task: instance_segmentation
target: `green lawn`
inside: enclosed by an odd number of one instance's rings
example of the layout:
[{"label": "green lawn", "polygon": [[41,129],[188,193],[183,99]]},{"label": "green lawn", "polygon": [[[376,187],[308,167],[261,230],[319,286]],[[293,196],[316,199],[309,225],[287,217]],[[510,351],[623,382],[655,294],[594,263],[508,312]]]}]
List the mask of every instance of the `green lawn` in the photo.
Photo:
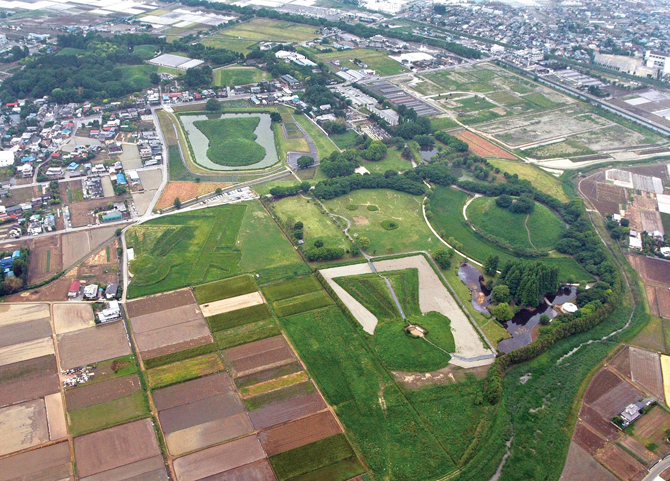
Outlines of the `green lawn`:
[{"label": "green lawn", "polygon": [[374,70],[379,76],[385,76],[398,74],[407,71],[400,63],[388,57],[387,51],[361,48],[351,50],[337,51],[326,53],[316,53],[315,56],[318,60],[328,63],[334,60],[340,60],[342,68],[345,64],[351,68],[360,69],[358,65],[353,64],[353,59],[358,59],[365,63],[369,69]]},{"label": "green lawn", "polygon": [[202,40],[201,43],[207,47],[222,48],[247,55],[251,51],[251,47],[258,43],[256,40],[240,39],[216,35]]},{"label": "green lawn", "polygon": [[151,84],[149,79],[150,73],[156,73],[158,69],[157,66],[146,64],[141,64],[139,65],[123,65],[119,67],[123,75],[122,80],[129,82],[133,86],[134,90],[139,91],[150,88]]},{"label": "green lawn", "polygon": [[291,196],[269,205],[273,213],[281,220],[282,224],[290,228],[298,221],[303,222],[304,228],[304,240],[307,245],[312,246],[315,240],[320,239],[326,247],[337,247],[348,248],[349,242],[341,230],[325,212],[321,208],[314,199],[306,199],[300,196]]},{"label": "green lawn", "polygon": [[501,208],[496,205],[495,198],[481,197],[472,201],[467,209],[468,220],[477,228],[507,243],[512,247],[529,250],[551,250],[566,230],[565,224],[560,218],[544,205],[535,202],[535,209],[530,215],[513,213],[508,209]]},{"label": "green lawn", "polygon": [[389,170],[392,170],[402,172],[409,170],[412,168],[411,162],[401,157],[401,152],[395,148],[389,148],[386,156],[381,161],[368,161],[361,158],[361,165],[372,173],[380,173],[382,174]]},{"label": "green lawn", "polygon": [[483,97],[475,96],[457,100],[457,102],[460,104],[466,109],[470,111],[474,111],[487,110],[495,107],[495,105],[490,102]]},{"label": "green lawn", "polygon": [[[329,201],[324,202],[329,211],[347,218],[351,222],[350,235],[367,236],[370,241],[370,247],[366,250],[371,254],[382,255],[421,250],[431,250],[437,248],[439,244],[426,225],[422,215],[422,205],[423,197],[411,195],[397,191],[381,190],[359,190]],[[388,219],[394,220],[398,225],[398,229],[387,231],[381,226],[381,222]],[[378,206],[378,210],[374,211],[367,210],[368,205]],[[350,205],[358,206],[355,210],[346,209]]]},{"label": "green lawn", "polygon": [[320,158],[326,157],[334,151],[338,150],[337,146],[330,139],[323,131],[303,115],[295,115],[294,118],[299,123],[315,144]]},{"label": "green lawn", "polygon": [[[447,240],[452,237],[463,245],[462,250],[465,254],[483,263],[490,254],[499,255],[500,265],[517,258],[516,257],[480,237],[467,226],[462,218],[462,208],[468,197],[466,193],[451,188],[437,187],[430,200],[432,214],[430,219],[433,226],[443,239]],[[563,283],[571,279],[576,280],[594,281],[593,276],[589,273],[572,258],[556,254],[549,257],[542,257],[540,261],[559,267],[560,271],[559,278]]]},{"label": "green lawn", "polygon": [[309,271],[280,232],[276,225],[257,201],[221,206],[165,216],[131,228],[126,235],[128,246],[134,248],[135,258],[130,264],[132,278],[128,292],[129,297],[137,297],[218,280],[246,272],[256,272],[260,274],[260,280],[269,281],[293,274],[298,275]]},{"label": "green lawn", "polygon": [[445,130],[457,127],[459,127],[458,123],[449,117],[444,116],[442,117],[431,117],[430,119],[433,130]]},{"label": "green lawn", "polygon": [[239,118],[210,119],[194,121],[193,125],[199,129],[207,138],[209,142],[209,146],[207,150],[207,157],[216,164],[230,166],[242,166],[255,164],[263,160],[266,154],[265,149],[255,141],[257,136],[254,132],[260,121],[259,117],[243,117]]},{"label": "green lawn", "polygon": [[143,60],[147,60],[153,58],[157,50],[157,45],[145,44],[147,45],[138,45],[133,48],[133,53],[140,56]]},{"label": "green lawn", "polygon": [[224,67],[214,70],[214,81],[213,85],[218,86],[231,86],[243,85],[253,83],[257,83],[270,77],[269,74],[259,69],[252,67]]},{"label": "green lawn", "polygon": [[521,179],[529,180],[533,185],[537,189],[556,198],[562,202],[566,202],[570,200],[564,191],[562,183],[559,179],[536,166],[532,164],[514,161],[509,161],[497,159],[490,159],[489,161],[494,167],[498,167],[503,171],[513,175],[516,174]]},{"label": "green lawn", "polygon": [[358,138],[358,134],[353,130],[348,130],[343,134],[337,134],[329,136],[332,140],[339,148],[344,150],[349,148],[353,146]]},{"label": "green lawn", "polygon": [[263,18],[255,18],[250,21],[235,25],[231,28],[220,31],[219,37],[225,36],[260,41],[259,40],[285,42],[302,42],[316,38],[319,27],[278,20]]}]

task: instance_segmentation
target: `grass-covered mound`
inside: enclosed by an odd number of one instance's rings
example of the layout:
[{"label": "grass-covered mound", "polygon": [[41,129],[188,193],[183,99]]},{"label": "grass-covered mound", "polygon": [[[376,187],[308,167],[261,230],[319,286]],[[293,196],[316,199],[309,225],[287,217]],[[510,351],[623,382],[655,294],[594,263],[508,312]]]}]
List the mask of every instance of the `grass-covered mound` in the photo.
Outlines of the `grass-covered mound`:
[{"label": "grass-covered mound", "polygon": [[533,210],[530,214],[512,212],[512,210],[499,207],[496,203],[496,198],[481,197],[472,201],[467,208],[468,219],[476,228],[502,240],[514,248],[530,250],[551,250],[566,230],[564,222],[548,208],[542,204],[535,202]]},{"label": "grass-covered mound", "polygon": [[216,164],[230,166],[243,166],[250,165],[260,162],[266,155],[265,149],[259,144],[255,142],[257,136],[254,132],[261,119],[257,117],[241,117],[235,118],[200,120],[192,122],[209,140],[209,146],[207,150],[207,157]]},{"label": "grass-covered mound", "polygon": [[[390,282],[408,320],[403,320],[384,279],[374,274],[336,278],[335,281],[371,312],[376,316],[379,322],[373,336],[366,336],[366,340],[386,369],[413,372],[424,372],[436,370],[446,366],[451,357],[443,351],[451,352],[455,350],[454,338],[451,332],[449,319],[435,311],[422,315],[419,306],[419,292],[418,271],[413,269],[381,273]],[[427,330],[426,340],[413,337],[404,331],[408,323],[418,324]],[[431,345],[427,340],[438,346]]]}]

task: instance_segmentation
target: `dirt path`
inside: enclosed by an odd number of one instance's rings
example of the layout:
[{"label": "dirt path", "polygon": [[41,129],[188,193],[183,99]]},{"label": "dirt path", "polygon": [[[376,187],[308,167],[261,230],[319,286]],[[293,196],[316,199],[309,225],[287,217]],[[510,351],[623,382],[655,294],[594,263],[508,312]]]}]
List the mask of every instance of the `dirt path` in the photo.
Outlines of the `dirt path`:
[{"label": "dirt path", "polygon": [[528,228],[527,223],[530,216],[528,213],[524,222],[525,229],[526,229],[529,242],[532,247],[536,250],[538,250],[536,246],[533,243],[531,239],[531,234]]}]

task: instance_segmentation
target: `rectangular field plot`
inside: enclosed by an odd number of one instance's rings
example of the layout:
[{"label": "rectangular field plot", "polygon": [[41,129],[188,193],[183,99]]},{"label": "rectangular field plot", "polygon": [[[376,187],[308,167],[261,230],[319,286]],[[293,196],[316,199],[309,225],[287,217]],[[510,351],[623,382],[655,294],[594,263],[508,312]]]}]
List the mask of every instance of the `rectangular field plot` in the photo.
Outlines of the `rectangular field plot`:
[{"label": "rectangular field plot", "polygon": [[63,334],[57,336],[61,367],[63,369],[69,369],[110,359],[121,357],[131,353],[130,345],[123,322],[117,322],[110,324],[97,326]]},{"label": "rectangular field plot", "polygon": [[332,299],[327,292],[322,290],[275,302],[274,305],[275,312],[278,317],[285,317],[317,309],[331,305],[334,303]]},{"label": "rectangular field plot", "polygon": [[[167,474],[163,466],[163,461],[154,430],[150,420],[144,419],[75,438],[74,442],[75,458],[80,479],[92,481],[107,479],[127,479],[152,473],[152,480],[167,480]],[[160,469],[164,470],[159,476]]]},{"label": "rectangular field plot", "polygon": [[164,387],[174,384],[197,378],[223,370],[224,366],[217,352],[178,362],[154,368],[147,371],[147,375],[149,386],[153,389]]},{"label": "rectangular field plot", "polygon": [[263,304],[265,301],[259,292],[254,292],[242,295],[205,304],[201,305],[203,315],[207,317],[258,305]]},{"label": "rectangular field plot", "polygon": [[131,395],[141,390],[140,382],[137,375],[130,375],[101,382],[85,385],[67,390],[65,394],[66,402],[69,410],[75,410],[87,408],[94,405],[108,402]]},{"label": "rectangular field plot", "polygon": [[604,481],[615,481],[619,480],[605,468],[593,459],[585,450],[575,443],[571,442],[568,455],[561,479],[579,481],[591,481],[595,480]]},{"label": "rectangular field plot", "polygon": [[214,333],[215,340],[219,349],[226,349],[252,342],[276,336],[281,334],[278,324],[273,318],[261,321],[252,323],[233,328],[220,331]]},{"label": "rectangular field plot", "polygon": [[664,399],[662,374],[659,354],[637,348],[631,347],[630,352],[631,380],[636,383],[652,394],[662,402]]},{"label": "rectangular field plot", "polygon": [[0,326],[16,324],[41,319],[50,319],[50,315],[49,306],[46,304],[10,304],[0,306]]},{"label": "rectangular field plot", "polygon": [[282,336],[277,336],[228,349],[222,353],[234,378],[246,375],[287,364],[296,360],[296,358],[291,348]]},{"label": "rectangular field plot", "polygon": [[[326,408],[326,405],[322,397],[316,392],[312,392],[308,394],[303,393],[310,390],[314,391],[314,386],[309,382],[305,382],[260,396],[265,403],[248,414],[255,429],[262,429],[278,425],[297,418],[316,413]],[[251,398],[245,401],[248,407],[252,402],[256,403],[259,399]],[[252,407],[256,408],[253,404]]]},{"label": "rectangular field plot", "polygon": [[257,290],[256,286],[251,276],[246,275],[217,281],[194,287],[193,291],[198,303],[203,304],[215,301],[234,297],[253,292]]},{"label": "rectangular field plot", "polygon": [[84,408],[69,411],[70,427],[70,431],[74,436],[96,431],[126,422],[148,416],[149,412],[149,406],[147,402],[146,395],[142,390],[128,396],[122,397]]},{"label": "rectangular field plot", "polygon": [[141,299],[127,302],[125,307],[127,313],[130,318],[142,316],[155,313],[174,308],[196,303],[195,299],[190,289],[181,289],[174,291],[145,297]]},{"label": "rectangular field plot", "polygon": [[39,399],[11,406],[0,409],[0,455],[4,455],[28,448],[37,446],[49,441],[49,432],[47,420],[47,414],[44,399]]},{"label": "rectangular field plot", "polygon": [[49,337],[45,338],[39,339],[18,344],[11,345],[0,349],[0,366],[4,366],[10,364],[17,363],[44,356],[54,355],[54,349],[53,340]]},{"label": "rectangular field plot", "polygon": [[317,291],[322,290],[322,287],[315,277],[311,276],[298,278],[288,280],[275,284],[264,286],[261,289],[266,298],[270,301],[277,301]]},{"label": "rectangular field plot", "polygon": [[8,457],[0,460],[0,471],[2,474],[2,479],[11,480],[30,479],[58,480],[71,479],[70,477],[73,473],[70,450],[68,442],[63,442]]},{"label": "rectangular field plot", "polygon": [[94,314],[90,304],[78,303],[70,303],[66,304],[53,304],[53,313],[54,329],[56,334],[63,334],[70,332],[95,326]]},{"label": "rectangular field plot", "polygon": [[209,326],[212,332],[230,329],[252,323],[271,319],[271,314],[266,304],[260,304],[233,311],[218,314],[207,318]]},{"label": "rectangular field plot", "polygon": [[[224,473],[267,459],[262,447],[256,436],[248,436],[237,440],[210,448],[176,459],[173,464],[176,475],[178,481],[195,481]],[[277,479],[273,476],[260,479]],[[216,476],[220,479],[227,479],[223,476]]]},{"label": "rectangular field plot", "polygon": [[267,454],[271,456],[332,436],[341,432],[341,430],[334,416],[329,412],[323,412],[295,421],[275,427],[264,430],[259,433],[259,438]]}]

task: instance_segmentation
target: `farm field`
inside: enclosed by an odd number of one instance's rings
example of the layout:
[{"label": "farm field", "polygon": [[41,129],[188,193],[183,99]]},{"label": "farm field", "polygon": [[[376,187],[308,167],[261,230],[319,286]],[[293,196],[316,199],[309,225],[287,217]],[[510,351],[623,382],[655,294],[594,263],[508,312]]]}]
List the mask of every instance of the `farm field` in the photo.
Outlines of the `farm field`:
[{"label": "farm field", "polygon": [[250,293],[256,291],[257,289],[252,278],[246,274],[242,276],[226,279],[205,284],[194,287],[193,291],[198,304],[205,304],[211,302],[238,296]]},{"label": "farm field", "polygon": [[560,180],[547,172],[534,165],[520,162],[510,162],[503,160],[493,159],[488,161],[495,167],[497,167],[504,171],[512,175],[516,174],[521,179],[529,180],[537,189],[550,195],[556,198],[562,202],[567,202],[569,199],[564,190]]},{"label": "farm field", "polygon": [[256,83],[269,78],[269,73],[253,67],[237,67],[231,68],[229,66],[213,70],[214,78],[213,86],[235,86]]},{"label": "farm field", "polygon": [[211,353],[185,360],[152,368],[147,371],[148,384],[151,389],[156,389],[178,383],[187,381],[218,372],[223,370],[224,366],[218,353]]},{"label": "farm field", "polygon": [[170,290],[190,285],[194,285],[229,277],[245,272],[258,272],[263,280],[272,280],[273,276],[286,272],[302,272],[306,267],[281,235],[279,230],[258,203],[254,201],[169,216],[131,228],[127,233],[127,244],[135,249],[135,260],[130,263],[130,270],[133,275],[128,294],[131,298]]},{"label": "farm field", "polygon": [[166,185],[154,207],[155,210],[160,210],[174,205],[175,198],[179,198],[181,202],[184,202],[206,194],[215,192],[217,188],[225,188],[231,185],[230,183],[218,182],[189,182],[171,181]]},{"label": "farm field", "polygon": [[[352,236],[364,236],[369,238],[370,246],[366,251],[372,255],[381,255],[420,250],[426,250],[430,251],[438,247],[438,243],[426,225],[422,215],[422,206],[423,198],[400,192],[380,189],[381,190],[358,190],[335,199],[323,202],[330,212],[347,218],[351,223],[351,227],[349,231]],[[393,220],[398,224],[398,228],[390,231],[383,228],[380,223],[385,220]],[[375,206],[378,210],[370,210],[367,206]],[[349,210],[348,206],[356,206],[355,210]]]},{"label": "farm field", "polygon": [[233,38],[223,35],[213,35],[202,40],[203,45],[210,47],[223,48],[245,54],[249,53],[252,47],[256,45],[259,41],[253,40]]},{"label": "farm field", "polygon": [[460,139],[468,143],[471,152],[477,155],[487,158],[497,158],[514,160],[516,157],[499,147],[469,131],[465,131],[456,135]]},{"label": "farm field", "polygon": [[123,356],[131,353],[128,337],[123,322],[115,322],[107,325],[101,325],[59,335],[57,337],[61,367],[63,369],[69,369]]},{"label": "farm field", "polygon": [[51,445],[4,458],[0,460],[0,470],[7,479],[67,479],[73,473],[73,464],[71,460],[71,455],[68,442],[63,442]]},{"label": "farm field", "polygon": [[274,19],[257,18],[250,21],[236,25],[231,28],[220,31],[221,38],[225,36],[259,41],[259,40],[283,42],[302,42],[316,38],[318,28],[313,26],[299,24],[291,22],[274,20]]},{"label": "farm field", "polygon": [[[69,409],[68,414],[70,422],[69,427],[70,432],[74,435],[80,435],[121,424],[128,421],[132,421],[149,415],[149,406],[144,392],[136,392],[128,396],[122,397],[86,407],[78,409]],[[101,383],[94,385],[98,387]]]},{"label": "farm field", "polygon": [[320,284],[314,277],[310,276],[309,277],[305,277],[287,280],[278,283],[265,286],[261,288],[264,295],[269,301],[276,301],[308,293],[323,289]]},{"label": "farm field", "polygon": [[471,202],[468,206],[466,212],[468,219],[476,228],[508,243],[511,247],[530,250],[551,250],[566,230],[564,222],[547,207],[536,202],[533,212],[529,214],[517,214],[497,206],[494,198],[480,197]]},{"label": "farm field", "polygon": [[[499,255],[500,265],[516,258],[499,248],[479,237],[461,222],[462,214],[462,208],[467,199],[467,194],[454,189],[437,187],[430,201],[430,209],[432,213],[431,224],[445,241],[452,237],[463,245],[462,251],[467,255],[483,263],[490,254]],[[585,280],[590,282],[595,279],[571,257],[557,257],[551,256],[542,258],[542,262],[550,265],[559,267],[559,280],[564,283],[571,278],[575,280]]]},{"label": "farm field", "polygon": [[54,329],[56,334],[61,334],[91,327],[94,327],[95,323],[93,310],[89,304],[53,304],[53,315]]},{"label": "farm field", "polygon": [[324,246],[333,248],[337,247],[348,248],[350,242],[346,238],[343,232],[321,208],[314,199],[306,199],[300,196],[292,196],[270,204],[271,212],[278,217],[283,225],[290,229],[298,221],[304,223],[304,240],[307,246],[312,246],[315,240],[322,240]]}]

